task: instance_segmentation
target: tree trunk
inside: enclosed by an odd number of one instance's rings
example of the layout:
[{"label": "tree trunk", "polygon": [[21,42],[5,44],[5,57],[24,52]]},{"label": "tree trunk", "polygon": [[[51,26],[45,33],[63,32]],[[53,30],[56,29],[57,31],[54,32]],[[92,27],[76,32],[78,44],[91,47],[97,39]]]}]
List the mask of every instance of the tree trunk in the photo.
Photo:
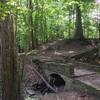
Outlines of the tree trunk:
[{"label": "tree trunk", "polygon": [[5,20],[6,21],[3,21],[1,26],[3,31],[2,32],[2,70],[3,68],[2,77],[3,81],[2,96],[2,100],[19,100],[19,96],[20,98],[19,94],[20,94],[19,92],[21,91],[18,91],[20,87],[19,86],[19,82],[18,80],[19,76],[17,70],[18,72],[17,67],[17,57],[16,46],[15,35],[13,29],[13,25],[12,16],[10,15],[8,15]]},{"label": "tree trunk", "polygon": [[82,25],[81,12],[80,6],[77,4],[76,7],[76,25],[75,23],[76,27],[74,37],[74,39],[80,40],[84,40],[83,30]]},{"label": "tree trunk", "polygon": [[33,31],[34,31],[33,28],[33,16],[32,18],[33,9],[32,0],[29,0],[29,7],[30,11],[29,18],[29,27],[31,35],[32,47],[32,49],[35,49],[36,46],[35,35]]}]

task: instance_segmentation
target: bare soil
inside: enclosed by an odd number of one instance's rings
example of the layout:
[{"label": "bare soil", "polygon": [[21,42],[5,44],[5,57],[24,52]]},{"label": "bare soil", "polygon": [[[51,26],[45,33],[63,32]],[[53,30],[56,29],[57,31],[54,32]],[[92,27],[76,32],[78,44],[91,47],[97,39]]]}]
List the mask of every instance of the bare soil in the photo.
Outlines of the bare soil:
[{"label": "bare soil", "polygon": [[84,63],[87,63],[95,65],[100,65],[100,57],[97,55],[91,55],[91,58],[90,56],[86,57],[83,57],[79,59],[76,60],[79,61],[80,61]]},{"label": "bare soil", "polygon": [[100,89],[100,74],[92,74],[94,75],[83,76],[76,79],[83,81],[88,84],[93,86],[98,89]]},{"label": "bare soil", "polygon": [[39,98],[39,100],[97,100],[95,98],[86,94],[83,94],[78,92],[72,91],[68,91],[70,92],[66,92],[54,94],[46,95]]},{"label": "bare soil", "polygon": [[38,55],[41,55],[47,57],[58,57],[61,56],[59,57],[71,56],[81,52],[87,49],[88,49],[96,47],[96,44],[88,43],[89,42],[77,41],[68,41],[62,40],[58,40],[51,43],[48,43],[41,46],[40,45],[40,49],[39,47],[40,51]]}]

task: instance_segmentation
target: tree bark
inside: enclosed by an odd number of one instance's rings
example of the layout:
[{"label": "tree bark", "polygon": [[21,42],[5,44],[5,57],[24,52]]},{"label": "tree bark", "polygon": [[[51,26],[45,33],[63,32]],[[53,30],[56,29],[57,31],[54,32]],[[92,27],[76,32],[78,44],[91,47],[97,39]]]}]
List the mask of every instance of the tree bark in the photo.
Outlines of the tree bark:
[{"label": "tree bark", "polygon": [[3,21],[1,26],[2,28],[2,70],[3,68],[2,76],[3,81],[2,96],[2,100],[19,100],[19,90],[18,92],[19,87],[19,83],[18,78],[19,78],[17,70],[17,57],[16,46],[15,35],[13,29],[13,23],[12,16],[10,15],[8,15],[5,20],[6,21]]},{"label": "tree bark", "polygon": [[76,7],[76,24],[75,25],[76,27],[74,35],[74,39],[80,40],[84,40],[83,30],[82,25],[81,12],[80,6],[77,4]]},{"label": "tree bark", "polygon": [[36,41],[34,40],[36,40],[35,37],[34,31],[33,28],[33,16],[32,18],[33,9],[32,0],[29,0],[29,7],[30,11],[29,18],[29,25],[31,36],[32,45],[32,49],[35,49],[36,47]]}]

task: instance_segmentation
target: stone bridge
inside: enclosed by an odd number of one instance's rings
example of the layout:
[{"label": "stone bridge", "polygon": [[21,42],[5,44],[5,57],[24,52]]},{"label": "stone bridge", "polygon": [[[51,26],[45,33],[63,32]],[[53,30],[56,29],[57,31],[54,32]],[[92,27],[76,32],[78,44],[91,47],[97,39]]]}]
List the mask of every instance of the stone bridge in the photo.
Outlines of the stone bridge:
[{"label": "stone bridge", "polygon": [[[87,54],[91,55],[93,53],[98,53],[98,48],[93,48],[95,49],[87,50],[86,50],[78,54],[72,56],[68,58],[69,57],[64,57],[64,59],[59,59],[61,60],[51,58],[36,56],[36,57],[34,56],[32,60],[33,60],[33,63],[36,58],[38,60],[42,63],[40,64],[43,69],[44,69],[46,73],[50,75],[50,74],[54,73],[58,74],[62,76],[66,83],[65,88],[65,90],[75,90],[87,93],[95,96],[100,98],[100,74],[97,72],[100,72],[100,66],[94,65],[88,63],[84,63],[76,61],[75,58],[73,61],[73,58],[81,57],[83,56],[87,56]],[[84,78],[85,76],[85,80]],[[99,100],[98,98],[97,100]]]}]

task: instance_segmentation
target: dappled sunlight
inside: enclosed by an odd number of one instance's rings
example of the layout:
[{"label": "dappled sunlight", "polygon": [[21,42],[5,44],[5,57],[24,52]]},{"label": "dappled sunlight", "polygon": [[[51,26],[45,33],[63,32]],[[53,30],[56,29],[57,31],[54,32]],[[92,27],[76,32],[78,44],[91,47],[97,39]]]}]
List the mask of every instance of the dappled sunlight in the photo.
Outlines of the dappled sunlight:
[{"label": "dappled sunlight", "polygon": [[55,51],[54,54],[55,55],[62,55],[63,53]]},{"label": "dappled sunlight", "polygon": [[53,45],[57,43],[57,41],[53,41],[55,42],[50,43],[50,45]]},{"label": "dappled sunlight", "polygon": [[75,51],[69,51],[68,53],[73,54],[71,53],[75,53]]},{"label": "dappled sunlight", "polygon": [[52,54],[60,56],[61,55],[67,55],[76,53],[76,51],[75,51],[69,50],[71,51],[54,51],[54,53]]},{"label": "dappled sunlight", "polygon": [[45,50],[47,49],[47,46],[42,46],[42,49]]}]

